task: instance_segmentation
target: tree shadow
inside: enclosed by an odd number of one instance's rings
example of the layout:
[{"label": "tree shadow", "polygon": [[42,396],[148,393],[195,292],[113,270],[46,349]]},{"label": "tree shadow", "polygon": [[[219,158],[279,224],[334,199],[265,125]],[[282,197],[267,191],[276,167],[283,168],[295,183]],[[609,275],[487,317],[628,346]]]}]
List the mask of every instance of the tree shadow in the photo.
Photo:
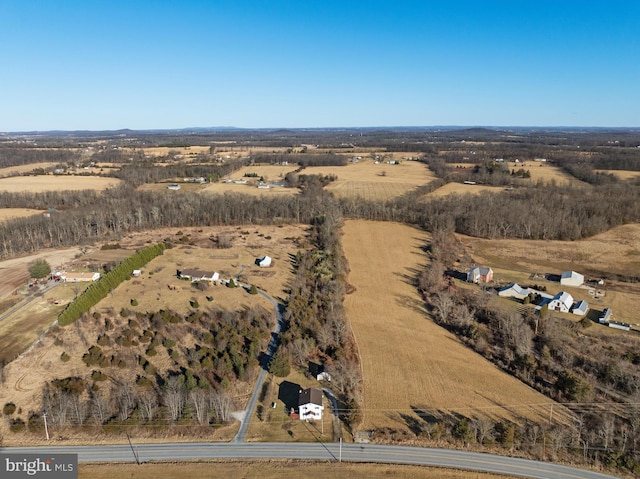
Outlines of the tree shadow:
[{"label": "tree shadow", "polygon": [[279,384],[278,393],[278,400],[282,401],[285,405],[285,409],[288,413],[291,409],[298,410],[298,400],[300,391],[302,388],[299,384],[293,383],[289,381],[284,381]]}]

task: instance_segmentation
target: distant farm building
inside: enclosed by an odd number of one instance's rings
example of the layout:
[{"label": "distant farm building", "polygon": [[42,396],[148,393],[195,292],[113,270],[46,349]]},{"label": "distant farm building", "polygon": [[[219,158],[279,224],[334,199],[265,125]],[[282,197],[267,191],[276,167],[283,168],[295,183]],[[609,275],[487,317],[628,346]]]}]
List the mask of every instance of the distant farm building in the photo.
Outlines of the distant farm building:
[{"label": "distant farm building", "polygon": [[270,256],[265,255],[264,257],[256,259],[256,264],[260,267],[267,267],[271,266],[272,260]]},{"label": "distant farm building", "polygon": [[551,299],[548,304],[548,309],[550,310],[562,312],[569,313],[573,305],[573,300],[572,296],[568,293],[564,292],[560,292]]},{"label": "distant farm building", "polygon": [[181,186],[179,184],[176,183],[169,185],[167,188],[171,190],[175,190],[176,191],[181,189]]},{"label": "distant farm building", "polygon": [[182,279],[189,279],[193,282],[200,281],[209,281],[213,282],[219,280],[219,273],[217,272],[200,270],[198,269],[186,269],[178,272],[178,276]]},{"label": "distant farm building", "polygon": [[475,266],[469,269],[467,275],[467,281],[474,283],[488,283],[493,281],[493,269],[489,268]]},{"label": "distant farm building", "polygon": [[584,282],[584,276],[574,271],[566,271],[561,274],[560,284],[568,286],[581,286]]},{"label": "distant farm building", "polygon": [[497,294],[502,297],[513,298],[517,299],[522,300],[529,295],[529,289],[523,288],[516,283],[510,285],[500,289]]},{"label": "distant farm building", "polygon": [[72,272],[68,273],[63,273],[60,275],[60,279],[65,282],[73,283],[82,282],[88,282],[97,281],[100,277],[100,273],[96,272]]},{"label": "distant farm building", "polygon": [[300,391],[299,396],[299,416],[301,420],[321,420],[324,407],[322,403],[322,390],[315,388],[309,388]]},{"label": "distant farm building", "polygon": [[630,329],[630,325],[626,323],[613,321],[609,321],[608,326],[615,329],[621,329],[619,330],[629,331]]},{"label": "distant farm building", "polygon": [[573,306],[572,313],[576,315],[583,316],[588,312],[589,306],[587,302],[583,300],[579,301]]},{"label": "distant farm building", "polygon": [[308,369],[310,375],[314,377],[318,381],[331,381],[331,375],[325,371],[325,366],[322,364],[318,364],[310,361]]}]

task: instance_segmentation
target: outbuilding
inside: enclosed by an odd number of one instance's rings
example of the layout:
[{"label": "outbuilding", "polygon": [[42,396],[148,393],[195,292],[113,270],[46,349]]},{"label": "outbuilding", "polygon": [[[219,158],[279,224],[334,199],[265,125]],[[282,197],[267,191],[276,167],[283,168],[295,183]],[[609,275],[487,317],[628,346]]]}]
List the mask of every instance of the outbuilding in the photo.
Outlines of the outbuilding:
[{"label": "outbuilding", "polygon": [[576,315],[583,316],[588,312],[589,306],[587,302],[583,300],[579,301],[573,306],[572,313]]},{"label": "outbuilding", "polygon": [[498,291],[498,295],[502,297],[512,298],[516,298],[520,300],[524,300],[530,293],[529,289],[521,287],[516,282],[510,285],[502,288]]},{"label": "outbuilding", "polygon": [[265,255],[265,256],[256,260],[256,264],[260,267],[267,267],[271,266],[272,260],[270,256]]},{"label": "outbuilding", "polygon": [[560,284],[570,286],[574,286],[576,287],[582,285],[584,282],[584,276],[574,271],[566,271],[561,274]]}]

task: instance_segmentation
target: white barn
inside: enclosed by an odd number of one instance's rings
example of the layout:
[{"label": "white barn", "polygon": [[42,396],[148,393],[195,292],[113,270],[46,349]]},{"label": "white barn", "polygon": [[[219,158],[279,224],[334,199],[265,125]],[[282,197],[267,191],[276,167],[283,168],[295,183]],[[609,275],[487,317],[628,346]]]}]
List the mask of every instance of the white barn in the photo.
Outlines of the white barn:
[{"label": "white barn", "polygon": [[321,420],[324,407],[322,403],[323,396],[321,390],[316,388],[310,388],[299,391],[299,416],[301,420]]},{"label": "white barn", "polygon": [[551,299],[548,304],[548,309],[550,310],[568,313],[570,312],[573,305],[573,300],[572,296],[568,293],[564,292],[560,292]]},{"label": "white barn", "polygon": [[581,286],[584,282],[584,276],[574,271],[566,271],[561,274],[560,284],[570,286]]},{"label": "white barn", "polygon": [[60,277],[62,281],[71,283],[82,282],[91,282],[96,281],[100,279],[100,273],[96,272],[70,272],[68,273],[63,273]]}]

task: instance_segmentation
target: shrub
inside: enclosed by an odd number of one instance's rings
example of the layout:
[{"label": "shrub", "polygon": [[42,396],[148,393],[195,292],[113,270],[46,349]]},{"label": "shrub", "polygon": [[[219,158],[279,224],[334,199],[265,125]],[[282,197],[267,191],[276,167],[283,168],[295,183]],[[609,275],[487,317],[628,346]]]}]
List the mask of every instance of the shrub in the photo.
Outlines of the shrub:
[{"label": "shrub", "polygon": [[63,362],[67,362],[71,359],[70,355],[69,355],[65,352],[63,352],[60,357],[61,361]]},{"label": "shrub", "polygon": [[206,298],[208,302],[212,302],[214,300],[213,296],[206,296]]},{"label": "shrub", "polygon": [[165,338],[162,343],[165,348],[170,349],[168,348],[172,348],[176,345],[176,341],[168,338]]},{"label": "shrub", "polygon": [[227,286],[227,287],[232,288],[236,288],[237,286],[237,285],[234,279],[232,278],[228,281]]},{"label": "shrub", "polygon": [[137,299],[133,298],[130,301],[131,306],[138,306],[139,303],[138,303]]},{"label": "shrub", "polygon": [[142,376],[139,376],[136,381],[136,385],[140,386],[141,387],[152,387],[153,385],[152,381],[146,377]]},{"label": "shrub", "polygon": [[63,343],[62,339],[58,338],[56,338],[54,342],[54,345],[57,346],[62,346],[63,344]]},{"label": "shrub", "polygon": [[100,335],[97,340],[97,344],[101,346],[108,346],[110,343],[110,338],[108,335],[104,334],[102,335]]},{"label": "shrub", "polygon": [[10,431],[15,433],[20,432],[25,430],[26,426],[24,421],[20,418],[17,418],[10,421]]},{"label": "shrub", "polygon": [[157,351],[152,347],[151,347],[146,350],[146,352],[147,356],[151,357],[157,355]]},{"label": "shrub", "polygon": [[117,367],[121,369],[123,369],[127,367],[127,362],[121,359],[119,361],[118,359]]},{"label": "shrub", "polygon": [[253,295],[259,294],[258,293],[258,291],[255,285],[251,285],[250,289],[249,287],[249,293]]},{"label": "shrub", "polygon": [[100,381],[104,381],[108,379],[106,375],[100,371],[93,371],[91,376],[92,380],[96,381],[96,382]]},{"label": "shrub", "polygon": [[9,402],[5,404],[3,408],[3,414],[9,416],[7,415],[11,415],[16,411],[16,407],[14,403],[13,402]]},{"label": "shrub", "polygon": [[190,301],[190,305],[191,307],[196,309],[199,308],[199,304],[197,300],[193,299],[191,300]]}]

